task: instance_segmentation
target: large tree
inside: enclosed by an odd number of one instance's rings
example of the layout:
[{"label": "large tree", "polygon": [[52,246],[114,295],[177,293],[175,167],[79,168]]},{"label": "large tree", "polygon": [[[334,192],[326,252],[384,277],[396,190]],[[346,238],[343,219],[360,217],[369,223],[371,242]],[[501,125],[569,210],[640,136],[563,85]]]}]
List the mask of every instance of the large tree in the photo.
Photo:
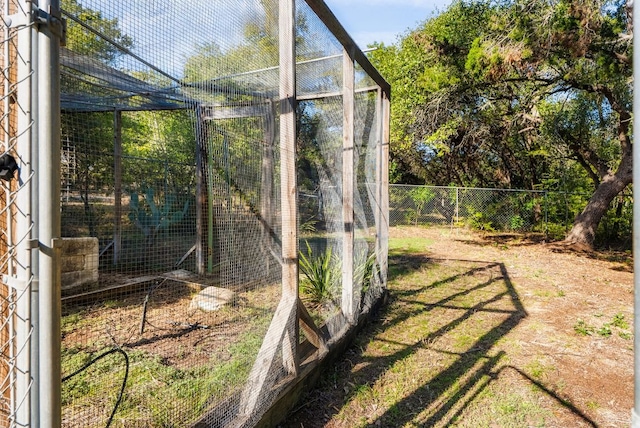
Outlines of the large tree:
[{"label": "large tree", "polygon": [[395,104],[394,135],[400,148],[397,158],[415,175],[442,184],[466,184],[529,188],[539,187],[561,157],[578,162],[593,185],[593,194],[566,238],[569,243],[591,246],[599,223],[612,200],[631,183],[631,95],[630,32],[625,2],[608,0],[517,0],[497,2],[455,2],[447,10],[404,38],[399,47],[381,50],[374,58],[392,82],[395,99],[400,95],[402,99]]}]

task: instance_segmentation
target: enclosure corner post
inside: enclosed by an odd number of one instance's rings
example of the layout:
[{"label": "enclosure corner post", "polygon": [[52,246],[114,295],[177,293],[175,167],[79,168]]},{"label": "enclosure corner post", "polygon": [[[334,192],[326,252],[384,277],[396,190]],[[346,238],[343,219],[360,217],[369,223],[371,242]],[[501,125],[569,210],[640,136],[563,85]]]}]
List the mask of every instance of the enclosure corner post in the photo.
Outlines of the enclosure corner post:
[{"label": "enclosure corner post", "polygon": [[381,194],[380,207],[381,215],[380,234],[382,238],[382,243],[381,247],[383,253],[379,255],[382,285],[385,289],[387,285],[388,259],[389,216],[389,161],[390,139],[390,96],[389,89],[382,90],[382,124],[381,147]]},{"label": "enclosure corner post", "polygon": [[60,7],[59,0],[43,0],[39,5],[41,9],[51,14],[51,18],[46,25],[41,25],[38,37],[38,83],[40,99],[38,116],[40,121],[38,129],[39,151],[38,177],[40,194],[39,201],[39,224],[38,237],[40,249],[39,258],[40,353],[39,366],[41,395],[40,400],[40,426],[45,427],[59,427],[61,423],[61,338],[60,320],[61,308],[60,270],[57,246],[60,240],[60,60],[60,34],[54,23],[60,23]]},{"label": "enclosure corner post", "polygon": [[[279,4],[280,28],[280,90],[280,139],[282,232],[282,289],[283,299],[288,298],[297,301],[298,297],[298,265],[297,206],[296,155],[296,76],[295,33],[295,0],[280,0]],[[297,322],[295,327],[292,336],[297,338]],[[292,350],[291,355],[296,355],[296,350]]]},{"label": "enclosure corner post", "polygon": [[357,320],[359,301],[358,294],[354,288],[354,190],[354,150],[355,128],[354,124],[355,108],[355,98],[354,93],[355,81],[354,48],[344,48],[343,59],[343,152],[342,167],[342,211],[344,229],[343,244],[342,279],[342,310],[346,318],[351,324]]}]

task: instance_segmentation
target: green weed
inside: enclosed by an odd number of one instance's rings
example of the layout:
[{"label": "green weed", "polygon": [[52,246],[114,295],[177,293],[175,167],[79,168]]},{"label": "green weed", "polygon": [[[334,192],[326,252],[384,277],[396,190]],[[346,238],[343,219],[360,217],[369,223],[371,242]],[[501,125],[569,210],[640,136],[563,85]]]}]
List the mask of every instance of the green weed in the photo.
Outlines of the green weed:
[{"label": "green weed", "polygon": [[595,327],[586,324],[584,320],[579,319],[573,328],[578,334],[586,336],[588,335],[592,335],[595,331]]}]

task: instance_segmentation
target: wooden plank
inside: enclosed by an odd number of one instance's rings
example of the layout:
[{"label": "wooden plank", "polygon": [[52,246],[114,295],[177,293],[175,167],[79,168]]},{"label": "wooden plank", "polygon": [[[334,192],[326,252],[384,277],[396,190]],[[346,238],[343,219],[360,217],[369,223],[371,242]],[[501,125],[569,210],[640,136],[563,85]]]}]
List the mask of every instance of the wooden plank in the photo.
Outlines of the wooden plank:
[{"label": "wooden plank", "polygon": [[322,352],[326,351],[327,348],[326,339],[320,330],[316,325],[303,303],[299,298],[298,301],[298,313],[301,327],[303,330],[309,342]]},{"label": "wooden plank", "polygon": [[280,368],[277,356],[280,350],[284,353],[284,343],[291,330],[293,325],[297,325],[297,299],[284,298],[280,301],[257,356],[244,389],[241,400],[239,412],[240,415],[251,415],[264,399],[273,386],[275,379],[274,373]]},{"label": "wooden plank", "polygon": [[202,110],[203,110],[202,120],[212,120],[231,119],[242,118],[259,117],[267,115],[270,107],[266,104],[252,104],[254,105],[222,106],[203,106]]},{"label": "wooden plank", "polygon": [[352,323],[356,321],[359,303],[359,293],[354,288],[354,268],[353,264],[354,254],[354,152],[355,127],[354,123],[355,111],[355,99],[354,95],[355,79],[355,70],[352,50],[345,49],[343,65],[343,137],[342,180],[342,212],[344,229],[342,263],[342,310],[347,320]]},{"label": "wooden plank", "polygon": [[[300,101],[325,100],[329,98],[339,97],[343,95],[343,91],[337,91],[333,92],[317,93],[312,93],[300,95],[297,96],[297,100]],[[377,86],[368,86],[370,87],[359,88],[355,90],[356,94],[375,92],[381,89]]]}]

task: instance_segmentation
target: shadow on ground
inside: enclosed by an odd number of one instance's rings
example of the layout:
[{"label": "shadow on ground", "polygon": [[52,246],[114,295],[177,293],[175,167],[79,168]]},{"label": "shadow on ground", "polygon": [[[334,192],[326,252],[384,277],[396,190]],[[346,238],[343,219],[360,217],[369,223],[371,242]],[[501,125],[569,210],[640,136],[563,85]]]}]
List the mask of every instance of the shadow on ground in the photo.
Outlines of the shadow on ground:
[{"label": "shadow on ground", "polygon": [[[425,255],[405,254],[392,254],[390,258],[390,281],[394,284],[389,305],[382,312],[375,323],[369,326],[334,369],[326,373],[318,388],[307,394],[282,427],[359,427],[448,426],[464,419],[472,406],[478,407],[477,400],[486,396],[495,382],[508,377],[532,390],[556,407],[566,412],[582,426],[597,426],[584,413],[524,369],[511,365],[504,346],[497,346],[527,315],[505,265],[497,262],[444,259],[432,259]],[[429,277],[428,272],[435,270],[447,274]],[[447,267],[433,270],[438,265]]]}]

